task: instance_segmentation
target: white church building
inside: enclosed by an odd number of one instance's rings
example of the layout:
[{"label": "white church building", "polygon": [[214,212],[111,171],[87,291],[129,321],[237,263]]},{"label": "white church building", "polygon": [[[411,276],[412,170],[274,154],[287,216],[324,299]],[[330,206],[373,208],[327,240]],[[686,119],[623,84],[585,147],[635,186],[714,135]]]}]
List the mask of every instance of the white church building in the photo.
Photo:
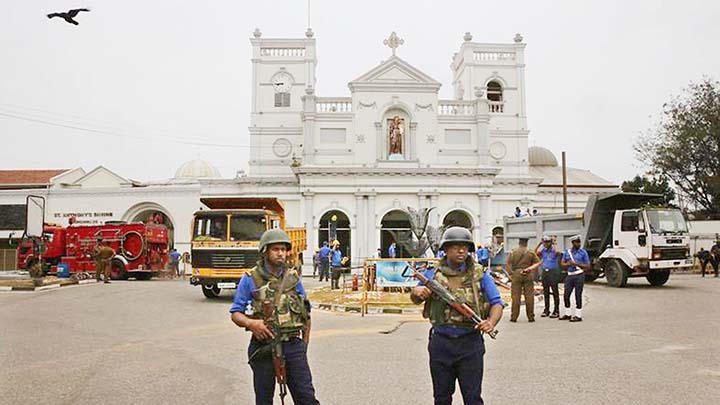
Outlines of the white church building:
[{"label": "white church building", "polygon": [[[196,160],[182,165],[173,180],[134,182],[101,167],[87,173],[77,168],[49,179],[43,192],[47,199],[47,221],[63,223],[68,215],[80,211],[105,213],[104,220],[140,220],[154,212],[162,212],[174,230],[175,244],[179,251],[189,250],[192,213],[203,207],[199,199],[211,197],[277,197],[285,203],[287,226],[306,226],[309,241],[305,258],[326,238],[332,221],[344,253],[356,263],[389,245],[393,236],[387,230],[406,229],[409,223],[405,208],[431,208],[430,225],[453,224],[469,227],[478,243],[488,243],[492,234],[501,232],[502,217],[512,215],[516,208],[537,209],[540,214],[563,212],[562,171],[553,152],[540,147],[529,147],[525,89],[525,43],[519,33],[511,43],[493,44],[475,42],[468,32],[451,59],[453,100],[438,99],[441,83],[424,73],[421,68],[398,56],[403,41],[394,32],[382,42],[389,47],[387,59],[357,78],[348,77],[349,94],[337,96],[316,95],[318,51],[311,29],[301,38],[265,38],[257,29],[250,40],[252,48],[252,88],[249,173],[222,179],[211,163]],[[590,194],[615,190],[619,187],[587,170],[567,168],[569,211],[581,211]],[[0,205],[24,203],[24,196],[38,190],[0,185]],[[4,238],[9,229],[0,229],[0,238]]]}]

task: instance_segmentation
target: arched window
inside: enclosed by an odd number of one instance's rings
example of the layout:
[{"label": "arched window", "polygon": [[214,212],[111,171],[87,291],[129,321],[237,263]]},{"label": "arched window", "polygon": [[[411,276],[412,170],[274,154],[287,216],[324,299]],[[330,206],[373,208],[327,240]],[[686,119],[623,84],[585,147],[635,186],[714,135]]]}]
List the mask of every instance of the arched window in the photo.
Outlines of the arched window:
[{"label": "arched window", "polygon": [[392,243],[396,243],[396,257],[400,258],[410,256],[405,250],[402,243],[402,239],[411,237],[411,225],[409,216],[405,211],[399,210],[393,210],[384,215],[381,221],[381,241],[382,257],[385,258],[389,257],[389,247]]},{"label": "arched window", "polygon": [[458,226],[471,230],[472,230],[472,221],[468,214],[461,210],[453,210],[446,215],[443,220],[443,226],[447,228],[449,227]]},{"label": "arched window", "polygon": [[503,100],[502,87],[500,83],[496,81],[490,81],[487,85],[487,97],[489,101],[502,102]]}]

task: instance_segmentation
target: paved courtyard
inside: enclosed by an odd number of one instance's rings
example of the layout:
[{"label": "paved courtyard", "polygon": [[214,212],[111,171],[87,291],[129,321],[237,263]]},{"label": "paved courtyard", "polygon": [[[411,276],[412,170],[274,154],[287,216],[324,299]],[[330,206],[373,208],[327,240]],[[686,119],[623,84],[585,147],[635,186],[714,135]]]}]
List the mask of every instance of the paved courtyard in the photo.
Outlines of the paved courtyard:
[{"label": "paved courtyard", "polygon": [[[215,301],[203,298],[199,290],[182,281],[153,280],[70,287],[39,293],[0,293],[0,403],[252,403],[252,387],[246,352],[249,334],[232,325],[227,312],[232,298],[230,292]],[[498,340],[487,342],[484,399],[489,403],[547,404],[558,403],[600,404],[615,403],[712,403],[720,397],[720,280],[688,275],[674,275],[664,288],[650,288],[644,279],[632,280],[627,289],[615,289],[598,282],[586,288],[585,322],[574,324],[541,318],[529,325],[522,314],[518,324],[509,324],[507,314],[500,323]],[[337,314],[315,310],[309,356],[319,399],[325,404],[432,404],[426,348],[428,325],[417,316]],[[379,333],[398,327],[390,334]],[[309,288],[318,283],[308,280]]]}]

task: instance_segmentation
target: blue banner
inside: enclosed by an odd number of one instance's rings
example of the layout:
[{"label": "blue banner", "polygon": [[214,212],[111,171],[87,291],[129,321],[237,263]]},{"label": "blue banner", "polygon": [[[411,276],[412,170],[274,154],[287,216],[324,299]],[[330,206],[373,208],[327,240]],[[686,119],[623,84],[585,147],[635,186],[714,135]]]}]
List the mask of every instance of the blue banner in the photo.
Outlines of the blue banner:
[{"label": "blue banner", "polygon": [[[402,274],[404,270],[410,263],[403,261],[380,261],[376,263],[376,283],[377,287],[412,287],[417,285],[417,280],[412,277],[403,277]],[[413,274],[409,268],[407,271],[408,275]]]}]

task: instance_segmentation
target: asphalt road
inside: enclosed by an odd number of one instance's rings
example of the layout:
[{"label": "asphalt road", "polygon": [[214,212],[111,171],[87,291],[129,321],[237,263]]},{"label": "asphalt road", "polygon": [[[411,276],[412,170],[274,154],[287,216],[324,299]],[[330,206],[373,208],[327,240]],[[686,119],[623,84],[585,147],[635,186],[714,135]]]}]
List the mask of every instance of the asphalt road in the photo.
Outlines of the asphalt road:
[{"label": "asphalt road", "polygon": [[[246,363],[249,334],[231,324],[227,311],[233,296],[229,293],[217,300],[206,300],[198,289],[180,281],[152,280],[69,287],[38,293],[0,293],[0,403],[229,403],[252,404],[251,371]],[[626,289],[614,289],[599,283],[586,287],[585,322],[574,324],[541,318],[534,325],[526,322],[523,314],[517,324],[509,324],[507,314],[500,323],[498,340],[486,342],[484,397],[486,403],[546,404],[557,403],[600,404],[714,403],[720,396],[720,279],[674,274],[666,286],[652,289],[643,279],[633,280]],[[416,316],[338,314],[314,310],[312,341],[308,351],[318,398],[325,404],[431,404],[432,400],[426,348],[428,325]],[[395,328],[399,322],[404,322],[394,333],[378,333]]]}]

